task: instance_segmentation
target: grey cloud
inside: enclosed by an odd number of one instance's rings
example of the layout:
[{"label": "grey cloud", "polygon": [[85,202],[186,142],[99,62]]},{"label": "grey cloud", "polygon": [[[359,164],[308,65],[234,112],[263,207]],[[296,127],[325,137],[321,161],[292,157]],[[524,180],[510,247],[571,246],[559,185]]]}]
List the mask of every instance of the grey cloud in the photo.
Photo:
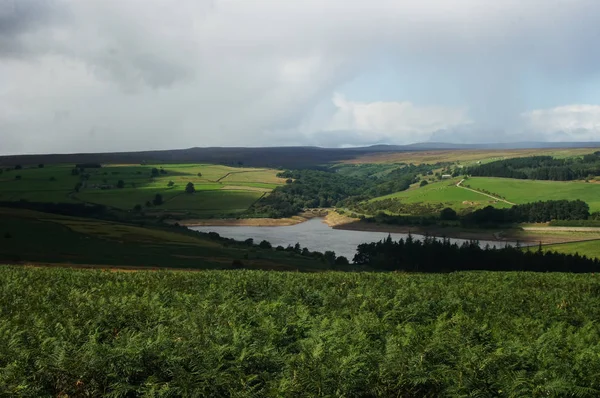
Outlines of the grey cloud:
[{"label": "grey cloud", "polygon": [[8,56],[13,57],[29,53],[31,51],[22,36],[34,34],[56,24],[60,25],[65,23],[68,18],[68,10],[61,0],[4,0],[0,2],[0,59],[4,56]]},{"label": "grey cloud", "polygon": [[[361,145],[378,142],[383,137],[398,144],[429,139],[477,142],[515,139],[523,132],[544,138],[556,137],[552,127],[523,131],[519,114],[532,109],[524,99],[526,73],[545,76],[548,80],[583,82],[600,72],[600,54],[590,46],[600,37],[600,3],[596,0],[530,1],[446,0],[399,1],[375,0],[292,0],[288,1],[136,0],[0,0],[0,91],[0,124],[10,127],[11,147],[39,151],[121,150],[212,145],[267,145],[276,144]],[[420,135],[370,134],[364,131],[326,131],[334,109],[316,109],[324,102],[330,102],[335,90],[392,53],[391,66],[400,70],[405,62],[426,66],[456,83],[463,101],[451,107],[466,107],[473,124],[436,132],[419,129]],[[414,106],[424,108],[438,105],[434,89],[425,102]],[[22,55],[18,62],[5,61],[7,56]],[[413,102],[409,95],[396,102]],[[363,97],[347,99],[366,104]]]}]

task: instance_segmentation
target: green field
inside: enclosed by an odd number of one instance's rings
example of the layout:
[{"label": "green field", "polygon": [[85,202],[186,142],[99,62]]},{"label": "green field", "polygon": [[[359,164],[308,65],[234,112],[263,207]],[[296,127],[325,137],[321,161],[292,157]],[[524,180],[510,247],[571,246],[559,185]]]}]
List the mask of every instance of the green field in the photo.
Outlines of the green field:
[{"label": "green field", "polygon": [[538,201],[567,199],[565,200],[574,200],[579,199],[589,204],[591,212],[600,211],[600,184],[580,182],[564,182],[510,179],[503,178],[483,177],[472,177],[464,182],[474,189],[483,189],[503,196],[509,201],[520,204]]},{"label": "green field", "polygon": [[80,218],[16,209],[0,208],[0,262],[31,264],[45,264],[102,267],[151,267],[197,269],[229,268],[235,260],[240,260],[244,266],[259,269],[290,270],[302,269],[307,271],[322,270],[328,268],[323,262],[288,252],[279,252],[272,250],[262,250],[254,246],[229,244],[221,241],[209,239],[206,235],[190,231],[184,228],[133,225],[87,218]]},{"label": "green field", "polygon": [[[82,180],[81,175],[71,175],[74,165],[49,165],[43,168],[27,167],[21,170],[4,171],[0,176],[0,201],[18,201],[22,199],[33,202],[84,202],[104,205],[128,211],[138,204],[144,207],[147,202],[152,202],[156,194],[163,195],[164,205],[144,209],[151,212],[174,211],[192,212],[194,216],[203,216],[237,214],[244,211],[253,203],[279,185],[284,183],[283,179],[276,177],[277,171],[272,169],[239,168],[217,165],[195,164],[165,164],[161,165],[106,165],[101,168],[88,168],[82,173],[89,174],[88,180]],[[193,194],[184,194],[185,185],[192,181],[197,192]],[[75,185],[79,182],[85,183],[79,192],[75,192]],[[150,175],[153,167],[162,171],[156,176]],[[124,182],[124,188],[117,188],[117,184],[120,179]],[[110,189],[100,189],[104,186]],[[167,185],[172,181],[172,186]]]},{"label": "green field", "polygon": [[41,269],[3,266],[0,270],[0,392],[7,397],[151,396],[324,397],[596,397],[600,395],[600,336],[599,275],[470,272],[437,275],[350,273],[323,273],[313,274],[246,271],[159,272],[110,272],[62,269]]},{"label": "green field", "polygon": [[581,255],[585,255],[589,257],[595,257],[600,258],[600,240],[592,240],[590,241],[569,243],[550,245],[543,246],[543,249],[549,251],[555,251],[561,253],[569,254],[573,254],[577,253]]},{"label": "green field", "polygon": [[458,180],[454,179],[431,183],[423,187],[416,185],[407,190],[379,197],[371,200],[370,202],[386,199],[394,199],[406,204],[408,209],[419,207],[431,208],[431,213],[436,213],[447,206],[458,211],[463,210],[481,208],[490,205],[497,207],[511,207],[507,203],[496,201],[486,196],[455,186]]}]

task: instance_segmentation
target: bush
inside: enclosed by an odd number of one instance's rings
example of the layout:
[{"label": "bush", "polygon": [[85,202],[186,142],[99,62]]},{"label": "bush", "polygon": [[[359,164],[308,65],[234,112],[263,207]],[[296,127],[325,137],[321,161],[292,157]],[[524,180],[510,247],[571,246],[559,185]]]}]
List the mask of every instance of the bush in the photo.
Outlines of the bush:
[{"label": "bush", "polygon": [[426,180],[422,180],[420,183],[420,187],[422,187],[428,185],[428,181]]},{"label": "bush", "polygon": [[158,206],[163,204],[163,198],[161,194],[156,194],[153,200],[153,205]]},{"label": "bush", "polygon": [[176,184],[172,181],[169,181],[167,185],[169,186],[167,187],[171,187],[175,185]]},{"label": "bush", "polygon": [[118,180],[117,184],[117,188],[121,189],[125,187],[125,182],[122,180]]},{"label": "bush", "polygon": [[458,216],[456,211],[450,208],[444,208],[440,213],[440,219],[446,221],[450,221],[457,220]]},{"label": "bush", "polygon": [[272,245],[266,240],[264,240],[260,242],[259,247],[263,249],[272,249]]},{"label": "bush", "polygon": [[195,192],[196,191],[193,183],[192,182],[188,182],[186,186],[185,191],[186,193],[191,194]]}]

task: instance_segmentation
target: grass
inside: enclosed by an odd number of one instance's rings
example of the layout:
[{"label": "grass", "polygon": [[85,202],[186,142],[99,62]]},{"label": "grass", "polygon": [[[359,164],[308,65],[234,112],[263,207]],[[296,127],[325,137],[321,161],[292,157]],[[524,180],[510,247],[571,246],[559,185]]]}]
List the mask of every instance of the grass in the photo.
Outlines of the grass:
[{"label": "grass", "polygon": [[558,158],[564,158],[582,155],[592,153],[600,148],[567,148],[565,149],[527,149],[505,150],[442,150],[399,152],[393,152],[373,154],[369,154],[345,161],[343,163],[363,164],[367,163],[393,163],[434,164],[438,162],[445,163],[453,163],[457,162],[466,166],[479,162],[483,163],[510,158],[534,156],[552,156]]},{"label": "grass", "polygon": [[523,180],[487,177],[472,177],[464,182],[474,189],[483,189],[503,196],[509,201],[519,204],[547,200],[562,200],[560,199],[572,200],[579,199],[589,204],[591,212],[600,210],[600,184],[580,182],[566,182]]},{"label": "grass", "polygon": [[188,210],[200,214],[229,214],[242,213],[264,194],[256,191],[236,190],[220,190],[218,191],[202,191],[191,194],[181,194],[171,199],[161,207],[167,210]]},{"label": "grass", "polygon": [[600,275],[588,275],[474,272],[433,275],[390,273],[328,273],[308,274],[240,271],[166,272],[107,272],[61,269],[0,268],[0,389],[7,396],[173,396],[302,397],[306,396],[433,397],[481,396],[486,397],[528,397],[557,396],[597,397],[600,393],[600,337],[598,296]]},{"label": "grass", "polygon": [[420,188],[417,183],[408,190],[395,193],[379,197],[371,200],[373,202],[384,199],[394,199],[410,205],[422,204],[423,205],[440,205],[437,207],[449,207],[458,210],[481,208],[490,205],[497,207],[509,207],[511,206],[503,202],[498,202],[488,197],[456,186],[456,180],[445,180],[432,183]]},{"label": "grass", "polygon": [[240,260],[246,266],[259,269],[317,270],[328,268],[319,261],[286,252],[279,252],[243,245],[232,245],[221,241],[209,239],[207,235],[193,232],[184,228],[143,226],[92,219],[71,217],[25,210],[0,208],[0,262],[87,265],[98,267],[105,266],[164,267],[171,268],[204,269],[229,267],[234,260]]},{"label": "grass", "polygon": [[578,242],[566,243],[562,244],[548,245],[543,246],[543,249],[547,251],[555,251],[561,253],[569,254],[573,254],[577,253],[581,255],[585,255],[588,257],[593,257],[600,258],[600,240],[591,240],[593,241]]},{"label": "grass", "polygon": [[[21,170],[4,171],[0,176],[0,201],[17,201],[22,199],[37,202],[85,202],[105,205],[128,211],[138,204],[144,206],[146,202],[152,201],[156,194],[161,194],[166,203],[162,206],[153,208],[152,211],[173,210],[192,212],[194,216],[203,216],[237,214],[245,210],[262,195],[269,192],[286,181],[276,176],[279,171],[272,169],[240,168],[219,165],[199,164],[165,164],[161,165],[107,165],[97,169],[91,168],[84,171],[90,176],[79,192],[74,192],[75,185],[81,180],[80,176],[70,175],[74,165],[49,165],[43,168],[27,167]],[[193,183],[197,193],[188,198],[182,196],[188,181]],[[153,167],[163,170],[158,176],[150,176]],[[123,180],[126,186],[120,190],[116,188],[118,180]],[[110,185],[113,189],[99,189],[103,185]],[[22,179],[16,180],[18,174]],[[173,181],[172,187],[167,185]]]}]

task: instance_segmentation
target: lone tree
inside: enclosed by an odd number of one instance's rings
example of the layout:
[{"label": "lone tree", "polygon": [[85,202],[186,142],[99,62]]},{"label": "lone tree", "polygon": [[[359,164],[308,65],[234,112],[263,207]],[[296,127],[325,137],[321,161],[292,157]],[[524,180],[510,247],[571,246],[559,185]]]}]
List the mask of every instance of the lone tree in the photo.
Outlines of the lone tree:
[{"label": "lone tree", "polygon": [[122,180],[118,180],[117,184],[117,188],[121,189],[125,187],[125,182]]},{"label": "lone tree", "polygon": [[174,186],[175,183],[173,181],[169,181],[168,183],[168,187],[170,187]]},{"label": "lone tree", "polygon": [[196,191],[193,183],[192,182],[188,182],[185,188],[185,192],[189,194],[191,194],[195,192]]},{"label": "lone tree", "polygon": [[202,173],[200,172],[198,172],[197,175],[198,177],[202,177]]},{"label": "lone tree", "polygon": [[163,204],[163,199],[161,194],[156,194],[154,199],[153,200],[153,205],[158,206],[162,204]]},{"label": "lone tree", "polygon": [[133,209],[135,213],[136,212],[141,212],[142,208],[143,207],[139,204],[138,204],[136,205],[135,205]]},{"label": "lone tree", "polygon": [[74,190],[77,192],[79,192],[83,184],[81,183],[83,182],[77,182],[75,185]]},{"label": "lone tree", "polygon": [[155,177],[159,175],[159,170],[156,168],[152,168],[151,172],[151,176],[154,177]]}]

